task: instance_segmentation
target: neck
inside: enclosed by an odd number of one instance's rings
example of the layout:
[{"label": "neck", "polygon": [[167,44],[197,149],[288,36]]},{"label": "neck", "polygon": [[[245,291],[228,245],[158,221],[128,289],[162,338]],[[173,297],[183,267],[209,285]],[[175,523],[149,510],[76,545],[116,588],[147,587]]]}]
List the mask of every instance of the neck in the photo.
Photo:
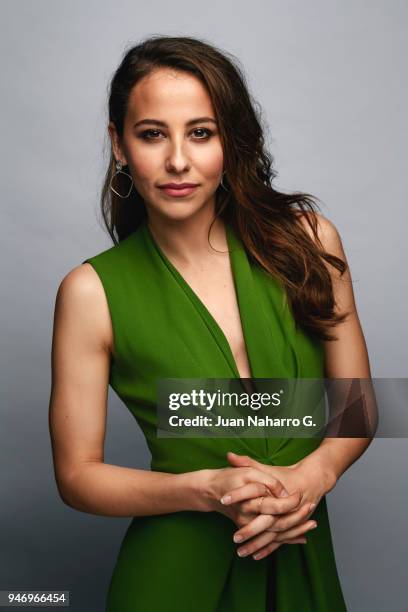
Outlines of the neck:
[{"label": "neck", "polygon": [[157,244],[169,258],[183,265],[193,265],[216,256],[221,258],[225,256],[228,246],[224,221],[218,217],[214,220],[213,211],[204,210],[195,215],[182,220],[159,217],[153,214],[148,214],[147,225]]}]

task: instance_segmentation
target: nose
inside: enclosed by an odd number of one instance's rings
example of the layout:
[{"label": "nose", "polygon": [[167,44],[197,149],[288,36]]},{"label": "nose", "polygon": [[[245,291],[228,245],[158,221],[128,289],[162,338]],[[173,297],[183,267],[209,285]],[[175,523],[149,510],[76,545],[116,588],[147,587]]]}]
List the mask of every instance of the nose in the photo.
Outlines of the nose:
[{"label": "nose", "polygon": [[173,141],[169,141],[168,150],[166,161],[166,167],[167,171],[172,171],[178,173],[184,171],[189,167],[190,163],[187,155],[184,149],[182,137],[179,139],[174,139]]}]

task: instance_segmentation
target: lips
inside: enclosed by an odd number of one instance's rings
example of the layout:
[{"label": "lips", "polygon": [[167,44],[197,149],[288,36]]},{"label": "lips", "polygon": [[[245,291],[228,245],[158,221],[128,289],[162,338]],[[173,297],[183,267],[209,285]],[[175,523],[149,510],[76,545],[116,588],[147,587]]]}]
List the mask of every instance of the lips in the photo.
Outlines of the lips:
[{"label": "lips", "polygon": [[198,185],[190,183],[181,183],[177,184],[173,183],[174,184],[167,184],[159,187],[167,196],[179,198],[187,196],[193,194]]},{"label": "lips", "polygon": [[197,184],[189,183],[170,183],[168,184],[160,185],[159,187],[163,189],[183,189],[195,187],[197,186]]}]

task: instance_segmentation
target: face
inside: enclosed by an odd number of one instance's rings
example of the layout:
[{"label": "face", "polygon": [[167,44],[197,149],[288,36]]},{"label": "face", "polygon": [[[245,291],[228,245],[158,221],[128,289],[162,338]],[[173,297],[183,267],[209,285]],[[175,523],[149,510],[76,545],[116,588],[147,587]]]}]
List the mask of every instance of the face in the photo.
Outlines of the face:
[{"label": "face", "polygon": [[[145,203],[148,215],[177,220],[183,220],[205,209],[212,214],[214,210],[215,192],[221,180],[223,171],[223,152],[211,99],[202,83],[193,75],[168,69],[160,69],[139,81],[130,93],[122,141],[119,140],[113,125],[109,126],[115,158],[128,164],[135,186]],[[191,190],[164,190],[161,186],[169,183],[191,183],[197,186]]]}]

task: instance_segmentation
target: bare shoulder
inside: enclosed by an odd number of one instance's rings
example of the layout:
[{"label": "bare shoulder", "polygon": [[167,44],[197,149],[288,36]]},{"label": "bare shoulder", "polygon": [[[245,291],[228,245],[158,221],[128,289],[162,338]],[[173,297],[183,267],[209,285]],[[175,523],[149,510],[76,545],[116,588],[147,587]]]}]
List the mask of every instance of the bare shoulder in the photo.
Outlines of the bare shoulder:
[{"label": "bare shoulder", "polygon": [[99,292],[101,288],[98,276],[91,264],[86,263],[77,266],[67,273],[65,277],[62,280],[58,291],[64,294],[64,296],[73,296],[76,298],[87,297],[91,297]]},{"label": "bare shoulder", "polygon": [[334,223],[326,217],[319,213],[315,212],[311,213],[312,212],[305,213],[301,212],[296,215],[304,229],[315,242],[315,236],[312,230],[313,221],[315,221],[317,233],[319,239],[324,250],[345,260],[345,256],[340,235],[338,230]]},{"label": "bare shoulder", "polygon": [[93,333],[96,341],[100,341],[105,348],[111,350],[112,344],[112,329],[110,315],[106,297],[100,278],[90,263],[84,263],[72,269],[62,280],[58,288],[55,307],[56,318],[61,318],[66,322],[74,322],[88,334]]},{"label": "bare shoulder", "polygon": [[57,305],[60,307],[68,307],[75,310],[82,310],[92,306],[100,309],[103,302],[103,288],[100,279],[90,263],[86,263],[73,268],[62,280],[59,286],[57,294]]}]

